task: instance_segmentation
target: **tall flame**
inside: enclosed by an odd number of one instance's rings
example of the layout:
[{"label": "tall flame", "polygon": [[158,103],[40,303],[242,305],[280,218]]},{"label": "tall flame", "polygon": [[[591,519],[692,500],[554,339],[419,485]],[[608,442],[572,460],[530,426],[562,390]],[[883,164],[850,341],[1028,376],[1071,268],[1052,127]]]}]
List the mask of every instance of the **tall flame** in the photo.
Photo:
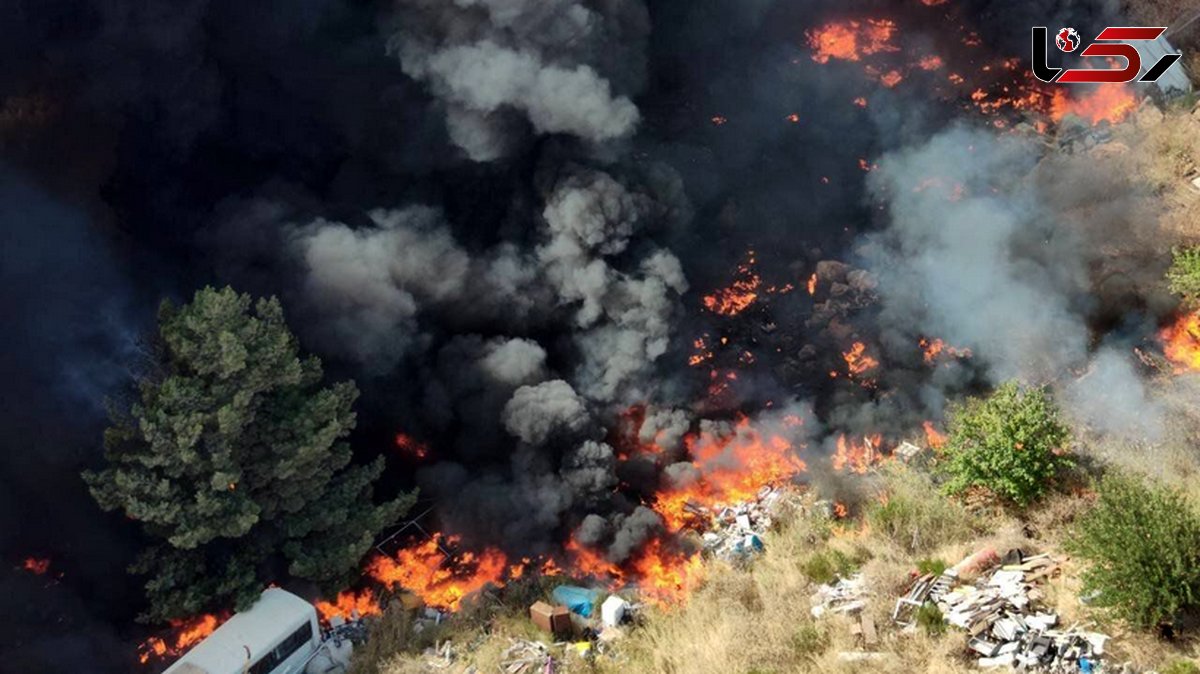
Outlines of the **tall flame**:
[{"label": "tall flame", "polygon": [[451,554],[443,550],[442,541],[451,546],[459,542],[456,537],[444,537],[438,532],[423,543],[397,551],[395,557],[377,556],[368,565],[367,574],[390,589],[400,586],[419,596],[428,606],[447,609],[453,611],[458,609],[463,598],[490,585],[503,586],[508,564],[505,554],[496,548],[487,548],[478,553],[470,552]]},{"label": "tall flame", "polygon": [[1200,311],[1182,315],[1173,323],[1162,329],[1159,333],[1159,337],[1163,344],[1164,354],[1169,361],[1173,364],[1175,373],[1181,373],[1189,371],[1200,371]]},{"label": "tall flame", "polygon": [[[683,528],[690,519],[687,505],[707,507],[716,504],[752,499],[763,486],[787,481],[807,468],[790,441],[780,433],[765,434],[752,426],[749,418],[743,416],[736,423],[731,434],[726,435],[708,431],[690,435],[684,440],[700,478],[690,483],[659,493],[653,507],[663,517],[672,532]],[[784,417],[784,426],[794,426],[802,423],[798,417]]]},{"label": "tall flame", "polygon": [[373,592],[369,590],[363,590],[358,592],[346,591],[339,593],[335,600],[331,602],[322,600],[315,603],[315,607],[323,620],[327,621],[336,616],[347,618],[356,616],[361,617],[381,614],[381,609]]},{"label": "tall flame", "polygon": [[849,438],[844,434],[840,434],[836,440],[836,450],[831,459],[832,465],[835,471],[861,474],[865,473],[874,465],[884,460],[884,456],[882,452],[882,436],[877,434],[858,438]]},{"label": "tall flame", "polygon": [[160,658],[168,656],[177,656],[209,635],[214,631],[222,620],[215,615],[205,614],[191,619],[171,621],[172,628],[176,630],[174,637],[170,639],[170,643],[159,637],[152,637],[144,642],[139,647],[139,663],[146,664],[153,658]]}]

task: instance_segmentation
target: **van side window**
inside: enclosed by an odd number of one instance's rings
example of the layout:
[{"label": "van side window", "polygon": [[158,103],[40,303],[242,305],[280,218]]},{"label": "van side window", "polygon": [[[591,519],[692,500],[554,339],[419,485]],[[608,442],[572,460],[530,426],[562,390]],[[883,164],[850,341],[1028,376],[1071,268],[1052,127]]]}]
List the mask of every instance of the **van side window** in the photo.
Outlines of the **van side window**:
[{"label": "van side window", "polygon": [[311,623],[306,623],[297,629],[281,642],[270,652],[265,655],[248,669],[248,674],[269,674],[280,664],[310,641],[312,637],[312,628]]}]

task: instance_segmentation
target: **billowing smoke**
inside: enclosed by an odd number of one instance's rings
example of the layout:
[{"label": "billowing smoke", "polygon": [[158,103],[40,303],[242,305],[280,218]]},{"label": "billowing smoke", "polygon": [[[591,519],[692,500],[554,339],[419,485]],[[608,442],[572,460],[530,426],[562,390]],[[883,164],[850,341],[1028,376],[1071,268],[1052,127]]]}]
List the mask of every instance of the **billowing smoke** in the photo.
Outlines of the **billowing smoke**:
[{"label": "billowing smoke", "polygon": [[[1096,350],[1089,320],[1096,298],[1090,271],[1104,246],[1114,244],[1109,232],[1129,224],[1122,218],[1103,217],[1092,209],[1080,218],[1079,208],[1092,196],[1076,177],[1091,161],[1056,162],[1049,171],[1038,163],[1042,154],[1033,142],[955,127],[911,148],[884,156],[870,180],[872,194],[887,205],[889,225],[883,232],[868,237],[862,252],[879,280],[881,329],[895,342],[914,344],[923,337],[937,336],[956,346],[968,348],[991,383],[1016,378],[1027,383],[1066,385],[1064,400],[1077,416],[1106,430],[1155,435],[1162,425],[1132,364],[1132,349],[1108,345]],[[1136,193],[1128,187],[1111,200],[1132,200]],[[1084,368],[1090,373],[1083,381],[1063,377]]]},{"label": "billowing smoke", "polygon": [[439,2],[435,0],[405,0],[397,10],[398,29],[390,45],[408,75],[425,82],[445,106],[449,138],[474,161],[491,161],[509,154],[522,134],[569,134],[598,143],[631,136],[639,120],[638,110],[628,96],[640,84],[641,46],[649,31],[648,15],[639,0],[624,0],[608,3],[587,3],[576,0],[469,0],[461,2]]}]

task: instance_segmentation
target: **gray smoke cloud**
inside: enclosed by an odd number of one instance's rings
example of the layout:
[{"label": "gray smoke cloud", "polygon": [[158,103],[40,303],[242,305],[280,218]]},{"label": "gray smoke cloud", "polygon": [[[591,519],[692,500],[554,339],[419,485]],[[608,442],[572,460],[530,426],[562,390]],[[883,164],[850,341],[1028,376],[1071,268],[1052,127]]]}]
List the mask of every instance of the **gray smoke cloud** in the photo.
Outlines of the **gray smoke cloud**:
[{"label": "gray smoke cloud", "polygon": [[422,301],[437,302],[461,294],[469,275],[470,258],[441,226],[439,213],[431,208],[415,207],[397,211],[376,211],[370,214],[374,229],[354,229],[340,223],[318,220],[295,231],[295,242],[307,272],[306,283],[310,300],[325,309],[322,331],[331,343],[362,361],[385,366],[394,362],[416,335],[415,317]]},{"label": "gray smoke cloud", "polygon": [[[957,347],[972,349],[974,365],[982,367],[992,383],[1014,378],[1029,383],[1064,384],[1062,399],[1074,416],[1106,426],[1109,431],[1135,428],[1144,433],[1159,423],[1146,399],[1145,389],[1130,361],[1129,350],[1092,349],[1087,313],[1092,306],[1092,278],[1088,274],[1112,228],[1123,226],[1122,209],[1108,209],[1111,218],[1071,219],[1063,216],[1091,198],[1086,191],[1072,190],[1075,173],[1087,169],[1088,160],[1055,164],[1053,172],[1039,172],[1040,152],[1034,143],[979,130],[952,128],[913,147],[885,156],[868,181],[873,195],[886,203],[891,224],[881,234],[868,236],[860,250],[878,279],[882,308],[880,318],[885,340],[914,345],[921,336],[936,336]],[[1067,373],[1084,369],[1092,371],[1088,379],[1073,383],[1059,381]],[[1103,381],[1103,392],[1094,386]]]},{"label": "gray smoke cloud", "polygon": [[641,116],[629,97],[615,91],[614,82],[627,93],[639,83],[642,66],[641,48],[649,29],[646,12],[640,2],[583,3],[576,0],[460,0],[455,2],[404,0],[397,9],[398,29],[390,41],[390,50],[398,56],[406,74],[425,83],[444,104],[450,139],[474,161],[491,161],[507,155],[520,140],[522,125],[537,133],[567,133],[597,144],[632,135]]},{"label": "gray smoke cloud", "polygon": [[541,445],[554,434],[561,432],[579,432],[588,423],[588,413],[584,402],[567,382],[560,380],[553,380],[533,386],[523,386],[517,389],[503,409],[503,420],[507,430],[526,444]]}]

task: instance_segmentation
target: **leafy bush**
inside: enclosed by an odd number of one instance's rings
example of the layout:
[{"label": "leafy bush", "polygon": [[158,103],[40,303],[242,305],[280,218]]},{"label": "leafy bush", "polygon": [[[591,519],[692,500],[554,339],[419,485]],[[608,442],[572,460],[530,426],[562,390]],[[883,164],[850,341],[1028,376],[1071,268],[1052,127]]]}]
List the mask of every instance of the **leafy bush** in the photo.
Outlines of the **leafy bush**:
[{"label": "leafy bush", "polygon": [[1143,479],[1113,474],[1101,482],[1097,505],[1080,519],[1077,531],[1068,539],[1068,549],[1087,563],[1083,573],[1084,591],[1098,593],[1096,604],[1110,609],[1118,616],[1139,627],[1148,628],[1168,622],[1182,611],[1200,605],[1200,518],[1178,490],[1148,484]]},{"label": "leafy bush", "polygon": [[983,487],[1005,500],[1023,507],[1041,497],[1061,470],[1073,464],[1063,450],[1070,436],[1068,428],[1060,420],[1059,411],[1044,388],[1023,389],[1015,382],[1007,382],[985,399],[971,398],[966,403],[951,408],[948,417],[948,438],[945,446],[943,468],[950,478],[945,488],[954,494],[976,486]]},{"label": "leafy bush", "polygon": [[845,577],[854,571],[858,563],[855,559],[838,550],[832,549],[827,549],[816,553],[803,562],[801,569],[810,580],[817,583],[828,584],[833,582],[839,577]]},{"label": "leafy bush", "polygon": [[926,633],[932,636],[939,636],[945,633],[946,629],[946,625],[943,614],[937,606],[930,602],[926,602],[917,611],[915,617],[917,625],[921,627]]},{"label": "leafy bush", "polygon": [[872,532],[889,538],[910,553],[930,552],[946,544],[968,540],[976,534],[979,524],[978,520],[959,503],[940,494],[927,473],[911,469],[901,464],[891,464],[880,470],[884,480],[884,490],[880,498],[866,506],[864,516]]},{"label": "leafy bush", "polygon": [[1181,297],[1190,304],[1194,304],[1200,297],[1200,245],[1189,247],[1175,247],[1172,251],[1172,263],[1167,272],[1166,276],[1170,290]]}]

